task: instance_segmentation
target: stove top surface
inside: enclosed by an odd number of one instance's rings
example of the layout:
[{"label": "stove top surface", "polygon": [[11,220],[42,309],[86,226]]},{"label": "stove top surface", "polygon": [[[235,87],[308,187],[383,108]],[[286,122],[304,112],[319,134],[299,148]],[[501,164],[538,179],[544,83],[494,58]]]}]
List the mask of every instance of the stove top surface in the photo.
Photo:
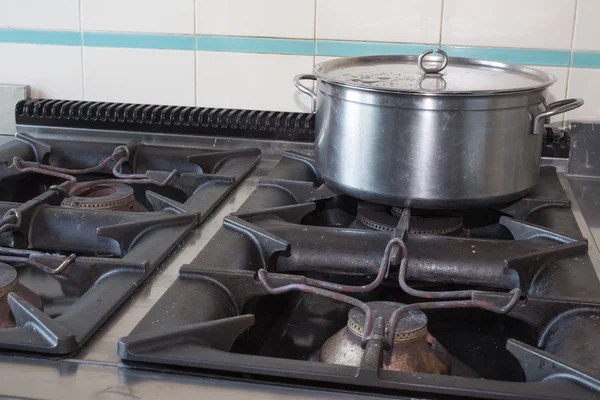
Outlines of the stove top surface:
[{"label": "stove top surface", "polygon": [[[321,184],[310,160],[310,143],[254,139],[247,131],[243,139],[220,136],[219,122],[234,130],[242,118],[288,139],[297,134],[286,127],[310,121],[306,116],[278,113],[114,105],[48,101],[21,120],[19,143],[39,143],[61,157],[39,158],[46,164],[74,169],[95,167],[120,146],[136,145],[138,155],[116,172],[131,175],[151,171],[148,186],[107,182],[74,194],[66,203],[59,197],[34,205],[33,217],[22,218],[22,226],[35,228],[16,248],[29,251],[26,258],[55,270],[73,253],[76,261],[54,276],[33,263],[4,265],[18,272],[20,287],[32,286],[31,293],[20,293],[11,274],[0,271],[0,293],[7,286],[23,300],[6,304],[35,335],[38,345],[15,352],[6,346],[0,358],[0,373],[11,380],[3,389],[5,395],[32,397],[123,395],[144,397],[191,396],[199,390],[214,396],[333,398],[351,396],[527,398],[597,398],[599,385],[597,331],[600,259],[595,241],[600,238],[600,215],[593,206],[600,200],[600,188],[591,163],[570,162],[577,171],[567,174],[562,160],[543,160],[558,169],[543,167],[539,186],[522,200],[496,208],[447,212],[393,208],[362,202],[330,191]],[[109,215],[121,226],[124,214],[134,222],[197,215],[195,224],[157,227],[129,243],[97,234],[107,223],[94,220],[78,235],[37,235],[37,226],[53,232],[56,216],[100,214]],[[172,190],[155,184],[164,181],[174,168],[196,176],[210,171],[229,193],[203,196],[210,184]],[[7,185],[0,203],[7,210],[51,191],[52,179],[27,173],[35,188],[24,194]],[[212,170],[207,162],[189,162],[187,156],[241,152],[243,162],[236,157]],[[160,129],[174,129],[170,135],[139,133],[145,122],[134,115],[160,116]],[[52,341],[57,332],[71,332],[76,339],[69,351],[57,351]],[[201,129],[204,136],[179,136],[173,122],[190,116],[185,129]],[[86,294],[60,302],[66,287],[79,288],[87,278]],[[132,132],[110,130],[112,115],[136,126]],[[96,289],[127,272],[126,290],[107,285],[102,293]],[[112,168],[116,160],[100,176],[80,177],[79,182],[115,177]],[[107,130],[93,131],[85,124],[100,116]],[[63,117],[84,125],[65,127],[56,122]],[[8,141],[10,149],[5,167],[13,160],[15,143]],[[109,307],[81,299],[108,300]],[[86,316],[76,323],[62,315]],[[37,298],[47,318],[41,321]],[[25,161],[37,161],[35,157],[19,156]],[[8,326],[1,334],[20,329]],[[69,247],[76,238],[79,250]],[[95,266],[107,262],[106,271]],[[2,247],[15,247],[9,240]]]}]

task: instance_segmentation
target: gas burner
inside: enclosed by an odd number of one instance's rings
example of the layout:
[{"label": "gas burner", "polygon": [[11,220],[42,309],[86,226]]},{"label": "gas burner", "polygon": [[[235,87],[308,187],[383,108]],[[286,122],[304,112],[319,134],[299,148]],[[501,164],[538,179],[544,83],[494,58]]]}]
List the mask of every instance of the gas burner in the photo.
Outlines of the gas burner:
[{"label": "gas burner", "polygon": [[[434,338],[427,332],[427,317],[421,310],[412,310],[401,315],[396,326],[392,349],[386,350],[383,360],[383,369],[400,371],[445,374],[449,374],[451,358],[446,349]],[[356,306],[349,311],[347,325],[327,340],[320,350],[319,360],[326,363],[354,366],[360,366],[364,351],[361,345],[361,338],[363,334],[365,322],[365,312]],[[376,301],[367,303],[373,314],[373,319],[382,318],[384,322],[389,320],[393,312],[404,304],[384,301]]]},{"label": "gas burner", "polygon": [[[374,203],[366,202],[359,202],[357,209],[357,223],[372,230],[385,231],[393,231],[397,225],[403,208],[395,207],[391,207]],[[410,220],[409,231],[413,234],[421,234],[442,235],[454,233],[461,231],[463,227],[463,223],[462,218],[455,216],[446,216],[437,214],[429,215],[418,215],[414,209]]]},{"label": "gas burner", "polygon": [[133,188],[127,185],[119,183],[113,184],[101,184],[86,190],[73,196],[64,199],[61,203],[62,207],[84,209],[120,211],[141,212],[147,212],[146,208],[135,200]]},{"label": "gas burner", "polygon": [[17,294],[24,299],[37,308],[41,310],[42,303],[40,298],[36,294],[20,284],[17,278],[17,271],[8,264],[0,263],[0,328],[10,328],[15,326],[15,324],[8,301],[8,294],[12,292]]}]

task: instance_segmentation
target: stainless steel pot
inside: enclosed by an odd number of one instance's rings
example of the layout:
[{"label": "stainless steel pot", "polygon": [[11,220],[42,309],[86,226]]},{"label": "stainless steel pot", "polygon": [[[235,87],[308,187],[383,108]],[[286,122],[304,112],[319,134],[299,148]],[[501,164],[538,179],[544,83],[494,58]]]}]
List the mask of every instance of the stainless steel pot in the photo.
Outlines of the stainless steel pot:
[{"label": "stainless steel pot", "polygon": [[[311,97],[316,118],[315,156],[317,169],[321,177],[331,189],[365,200],[386,204],[419,208],[467,208],[505,202],[519,198],[538,182],[543,129],[546,118],[580,107],[583,99],[562,100],[545,106],[546,89],[556,81],[554,77],[536,69],[504,63],[448,56],[439,48],[435,56],[430,49],[419,56],[373,56],[336,59],[315,65],[312,75],[298,75],[293,80],[297,88]],[[317,80],[316,93],[300,81],[305,79]]]}]

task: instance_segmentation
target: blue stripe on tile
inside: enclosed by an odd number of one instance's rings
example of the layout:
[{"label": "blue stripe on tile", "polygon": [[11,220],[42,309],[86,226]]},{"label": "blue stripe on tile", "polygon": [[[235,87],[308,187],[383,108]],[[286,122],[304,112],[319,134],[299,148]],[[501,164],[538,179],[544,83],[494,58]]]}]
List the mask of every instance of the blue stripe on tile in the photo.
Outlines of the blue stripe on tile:
[{"label": "blue stripe on tile", "polygon": [[[0,42],[11,43],[80,46],[78,45],[101,47],[193,50],[301,55],[338,56],[354,56],[380,54],[418,54],[428,48],[434,48],[436,45],[401,43],[325,40],[271,38],[226,36],[135,33],[101,32],[64,31],[0,28]],[[472,47],[452,46],[442,46],[450,55],[533,65],[566,66],[585,68],[600,68],[600,52],[575,51],[571,54],[568,50]]]},{"label": "blue stripe on tile", "polygon": [[429,48],[435,48],[435,45],[417,44],[392,43],[376,42],[344,41],[330,40],[317,40],[315,54],[319,56],[360,56],[369,55],[392,54],[419,54]]},{"label": "blue stripe on tile", "polygon": [[209,51],[238,52],[263,53],[298,55],[313,55],[314,51],[314,41],[306,39],[284,39],[270,38],[248,37],[224,36],[197,35],[196,46],[196,50]]},{"label": "blue stripe on tile", "polygon": [[182,50],[193,50],[195,46],[195,37],[191,35],[159,34],[133,33],[97,32],[83,32],[83,45],[93,47],[131,48],[165,49]]},{"label": "blue stripe on tile", "polygon": [[473,58],[522,64],[558,66],[569,66],[570,58],[570,52],[567,50],[553,50],[531,49],[502,48],[466,47],[454,46],[441,46],[450,56]]},{"label": "blue stripe on tile", "polygon": [[571,64],[573,67],[590,68],[600,68],[600,52],[587,52],[575,51],[572,55],[572,59]]},{"label": "blue stripe on tile", "polygon": [[11,43],[38,44],[77,46],[81,45],[81,34],[77,31],[63,31],[41,30],[20,29],[0,28],[0,42]]}]

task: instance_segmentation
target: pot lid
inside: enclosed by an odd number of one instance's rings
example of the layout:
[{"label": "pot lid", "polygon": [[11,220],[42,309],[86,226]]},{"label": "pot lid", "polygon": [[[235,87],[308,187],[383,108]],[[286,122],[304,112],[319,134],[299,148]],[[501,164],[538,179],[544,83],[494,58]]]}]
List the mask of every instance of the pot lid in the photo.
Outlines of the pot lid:
[{"label": "pot lid", "polygon": [[533,68],[508,63],[467,58],[449,57],[442,49],[437,49],[434,55],[432,50],[427,50],[419,56],[415,55],[387,55],[339,58],[317,64],[312,72],[321,80],[346,86],[379,91],[445,95],[498,94],[542,89],[550,86],[557,80],[554,76]]}]

